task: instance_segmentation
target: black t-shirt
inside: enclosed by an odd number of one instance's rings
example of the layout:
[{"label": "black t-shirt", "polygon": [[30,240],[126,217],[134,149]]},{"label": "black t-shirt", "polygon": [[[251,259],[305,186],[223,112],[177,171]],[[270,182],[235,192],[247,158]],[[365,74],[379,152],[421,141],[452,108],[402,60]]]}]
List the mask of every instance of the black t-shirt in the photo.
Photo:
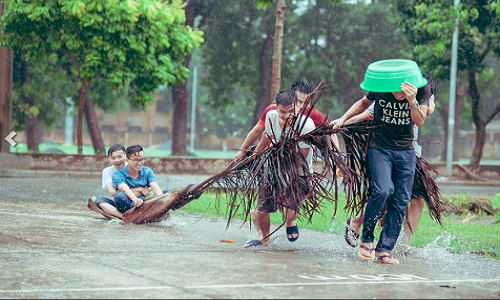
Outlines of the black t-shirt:
[{"label": "black t-shirt", "polygon": [[[383,93],[369,92],[366,97],[371,101],[375,101],[374,110],[374,116],[375,124],[380,126],[371,131],[370,142],[370,146],[375,147],[381,147],[393,149],[414,149],[413,144],[414,136],[413,127],[414,123],[411,118],[411,108],[407,99],[397,100],[392,93]],[[416,98],[420,105],[427,105],[431,94],[430,85],[418,89]]]}]

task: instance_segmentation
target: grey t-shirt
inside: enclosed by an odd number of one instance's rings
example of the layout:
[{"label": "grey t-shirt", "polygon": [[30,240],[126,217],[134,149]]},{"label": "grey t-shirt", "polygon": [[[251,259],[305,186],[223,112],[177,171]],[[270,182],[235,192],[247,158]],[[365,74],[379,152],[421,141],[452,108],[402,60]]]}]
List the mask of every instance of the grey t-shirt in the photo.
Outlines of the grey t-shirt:
[{"label": "grey t-shirt", "polygon": [[[102,170],[102,188],[103,190],[107,190],[106,186],[108,183],[112,183],[112,177],[113,175],[117,170],[114,165],[112,165]],[[124,167],[126,167],[129,165],[126,162]]]}]

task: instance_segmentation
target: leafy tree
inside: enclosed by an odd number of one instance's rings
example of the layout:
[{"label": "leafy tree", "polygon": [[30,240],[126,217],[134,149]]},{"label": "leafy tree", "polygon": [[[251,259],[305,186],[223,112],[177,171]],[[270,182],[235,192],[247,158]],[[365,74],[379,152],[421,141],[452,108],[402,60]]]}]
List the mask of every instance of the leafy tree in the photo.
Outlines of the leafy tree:
[{"label": "leafy tree", "polygon": [[[493,103],[485,105],[485,93],[496,84],[493,80],[488,63],[490,57],[497,59],[500,57],[500,0],[483,0],[479,1],[463,0],[456,11],[452,4],[431,0],[416,1],[396,0],[395,3],[398,10],[402,15],[402,26],[416,46],[415,50],[416,56],[425,69],[432,70],[435,77],[446,77],[449,73],[451,57],[451,39],[454,28],[455,17],[459,17],[458,68],[466,79],[466,92],[472,108],[472,115],[476,130],[476,143],[470,165],[471,170],[477,170],[481,161],[486,136],[485,131],[486,126],[500,111],[500,101],[498,97],[491,99]],[[483,89],[479,89],[480,81],[487,83]]]},{"label": "leafy tree", "polygon": [[[87,103],[87,96],[91,86],[96,79],[104,80],[109,86],[117,89],[128,84],[130,88],[130,100],[133,105],[145,107],[154,100],[150,94],[161,84],[171,84],[185,79],[190,71],[182,63],[187,55],[203,41],[201,32],[184,25],[185,20],[184,5],[180,0],[167,1],[153,0],[50,0],[40,3],[31,1],[11,0],[7,6],[1,25],[6,35],[4,42],[15,49],[21,50],[25,53],[27,62],[35,62],[62,53],[71,61],[73,69],[77,74],[80,85],[77,132],[78,152],[82,153],[82,119],[87,106],[87,115],[93,111],[92,102]],[[104,146],[99,132],[93,141],[97,153],[104,153]],[[98,128],[97,119],[87,121]]]},{"label": "leafy tree", "polygon": [[[211,97],[206,98],[206,103],[222,112],[226,112],[228,107],[239,101],[241,105],[254,109],[254,113],[249,125],[254,125],[269,102],[270,97],[271,67],[271,56],[274,16],[267,11],[257,9],[253,2],[245,1],[234,1],[230,7],[221,1],[214,4],[212,13],[203,28],[205,34],[206,42],[201,52],[206,70],[205,74],[202,78],[202,84],[209,89]],[[241,97],[237,101],[235,95],[236,90],[240,91]]]}]

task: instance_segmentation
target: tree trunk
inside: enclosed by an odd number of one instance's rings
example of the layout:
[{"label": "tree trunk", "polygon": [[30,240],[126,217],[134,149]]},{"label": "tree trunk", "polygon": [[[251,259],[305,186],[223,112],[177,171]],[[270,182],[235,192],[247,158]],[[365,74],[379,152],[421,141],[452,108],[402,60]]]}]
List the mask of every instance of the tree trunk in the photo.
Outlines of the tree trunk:
[{"label": "tree trunk", "polygon": [[90,83],[86,80],[84,80],[81,88],[80,95],[80,99],[78,112],[77,131],[77,141],[78,155],[82,155],[83,153],[83,117],[85,110],[86,103],[88,91],[89,91],[89,85]]},{"label": "tree trunk", "polygon": [[[31,116],[27,113],[25,116],[26,127],[27,141],[27,147],[29,152],[39,152],[39,131],[38,116]],[[29,95],[26,100],[29,105],[31,105],[35,104],[35,100],[33,96]]]},{"label": "tree trunk", "polygon": [[91,99],[87,98],[85,108],[85,112],[86,122],[92,142],[96,155],[105,155],[105,147],[103,142],[101,129],[99,125],[99,121],[96,114],[93,102]]},{"label": "tree trunk", "polygon": [[270,99],[270,103],[274,102],[274,97],[276,93],[280,90],[281,70],[282,53],[283,49],[284,27],[284,22],[285,12],[287,8],[286,0],[277,0],[277,7],[275,27],[274,44],[273,64],[272,69],[272,78]]},{"label": "tree trunk", "polygon": [[254,113],[252,118],[250,126],[254,126],[258,121],[262,113],[268,105],[268,100],[271,94],[269,85],[270,79],[271,67],[270,62],[268,58],[272,43],[272,36],[270,33],[263,41],[260,53],[259,64],[259,71],[260,75],[259,86],[259,93],[256,105],[254,109]]},{"label": "tree trunk", "polygon": [[[187,151],[186,149],[187,143],[187,86],[186,81],[182,83],[178,83],[174,85],[172,93],[173,93],[174,107],[172,122],[172,156],[187,156]],[[185,62],[189,60],[187,58]]]},{"label": "tree trunk", "polygon": [[480,122],[476,123],[475,121],[476,131],[476,139],[475,143],[470,164],[470,168],[473,172],[474,171],[478,170],[480,166],[480,162],[482,158],[483,154],[486,137],[486,125],[484,122]]},{"label": "tree trunk", "polygon": [[468,71],[469,79],[469,93],[472,103],[472,113],[473,119],[476,129],[476,139],[474,148],[470,164],[470,170],[475,171],[479,169],[480,162],[482,158],[486,135],[486,129],[485,131],[486,124],[481,116],[480,107],[481,100],[476,80],[475,70],[473,67],[469,67]]},{"label": "tree trunk", "polygon": [[[5,138],[12,130],[11,126],[12,118],[12,95],[11,97],[13,80],[13,53],[10,48],[0,47],[0,152],[10,152],[10,146]],[[5,3],[7,1],[0,1],[0,19],[3,14]]]},{"label": "tree trunk", "polygon": [[473,152],[470,165],[470,170],[475,171],[479,169],[481,160],[483,155],[485,142],[486,138],[486,127],[495,117],[500,111],[500,100],[495,107],[488,107],[488,110],[484,114],[484,118],[481,112],[481,99],[477,85],[476,76],[473,68],[469,68],[469,93],[471,97],[472,103],[472,113],[474,122],[476,129],[476,141]]},{"label": "tree trunk", "polygon": [[[174,108],[172,122],[172,156],[186,156],[187,152],[186,148],[187,144],[187,84],[185,80],[184,82],[179,82],[174,85],[172,92]],[[201,4],[196,1],[192,0],[187,3],[185,10],[186,18],[186,25],[194,28],[194,20],[202,8]],[[191,59],[191,54],[188,54],[182,64],[188,69]],[[200,22],[200,27],[204,22],[207,16],[202,16],[202,20]]]},{"label": "tree trunk", "polygon": [[[24,116],[26,125],[27,145],[28,152],[39,152],[39,132],[38,115],[32,115],[32,112],[28,110],[24,112]],[[31,81],[31,76],[28,63],[22,59],[21,62],[22,82],[21,86],[23,87],[28,85]],[[21,95],[23,102],[27,105],[28,109],[36,106],[36,100],[33,94],[25,94],[24,91]]]}]

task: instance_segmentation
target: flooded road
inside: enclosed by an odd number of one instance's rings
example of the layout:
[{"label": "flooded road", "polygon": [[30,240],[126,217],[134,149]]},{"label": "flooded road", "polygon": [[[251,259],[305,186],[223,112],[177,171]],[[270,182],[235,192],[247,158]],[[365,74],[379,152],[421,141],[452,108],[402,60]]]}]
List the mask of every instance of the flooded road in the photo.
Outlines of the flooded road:
[{"label": "flooded road", "polygon": [[[30,179],[0,178],[0,298],[308,298],[500,298],[500,260],[488,259],[473,255],[458,255],[447,252],[440,241],[423,249],[417,249],[411,257],[397,257],[402,263],[398,266],[381,265],[359,259],[353,249],[348,246],[340,235],[301,230],[300,239],[295,243],[288,243],[283,229],[276,234],[270,246],[256,250],[243,249],[242,245],[249,239],[257,236],[248,226],[234,222],[227,231],[225,219],[183,214],[181,210],[174,212],[169,220],[149,225],[122,225],[116,221],[106,221],[100,216],[86,208],[86,201],[89,195],[100,193],[98,180],[85,180],[74,178]],[[221,239],[235,240],[235,243],[222,243]]]}]

